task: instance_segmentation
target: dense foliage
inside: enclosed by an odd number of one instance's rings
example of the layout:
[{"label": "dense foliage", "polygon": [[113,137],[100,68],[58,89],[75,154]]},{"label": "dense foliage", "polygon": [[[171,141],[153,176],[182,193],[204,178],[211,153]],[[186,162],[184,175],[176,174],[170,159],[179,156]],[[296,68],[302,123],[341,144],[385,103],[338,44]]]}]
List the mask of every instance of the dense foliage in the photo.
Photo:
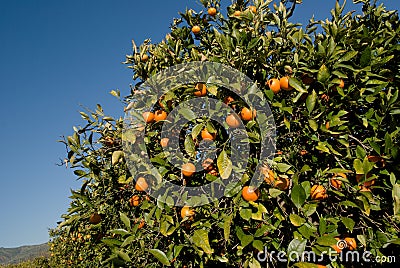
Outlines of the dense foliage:
[{"label": "dense foliage", "polygon": [[[132,70],[137,84],[132,87],[131,94],[121,100],[126,106],[138,94],[140,84],[163,69],[177,64],[196,61],[218,62],[239,70],[255,81],[268,100],[275,120],[277,136],[275,157],[263,169],[265,182],[253,193],[243,191],[254,171],[259,140],[259,128],[252,113],[244,120],[252,150],[252,157],[247,170],[240,182],[230,186],[225,198],[207,205],[187,209],[182,215],[180,207],[171,207],[150,197],[135,184],[139,176],[149,180],[149,171],[131,175],[128,169],[122,147],[123,119],[106,116],[99,105],[96,110],[81,114],[86,123],[64,141],[68,149],[68,163],[82,182],[82,187],[72,192],[71,205],[61,224],[51,232],[51,263],[61,267],[157,267],[161,266],[188,267],[261,267],[256,255],[266,248],[270,251],[296,252],[301,255],[305,250],[312,250],[317,255],[334,248],[338,239],[346,239],[347,247],[342,251],[369,250],[373,256],[396,255],[399,249],[400,193],[400,173],[399,136],[400,104],[398,99],[400,76],[400,31],[398,14],[367,0],[359,0],[364,14],[343,13],[344,6],[337,3],[326,21],[310,21],[307,26],[291,23],[289,18],[296,9],[296,2],[285,1],[275,4],[268,0],[255,0],[252,6],[248,1],[238,0],[227,8],[227,17],[221,13],[219,0],[203,1],[205,11],[188,10],[173,22],[170,33],[160,43],[152,44],[148,39],[138,47],[133,42],[133,54],[126,56],[126,63]],[[182,133],[182,149],[192,158],[200,140],[206,137],[214,140],[217,146],[224,146],[227,137],[222,127],[207,119],[199,118]],[[181,170],[169,164],[161,143],[160,130],[162,122],[149,119],[145,127],[148,152],[156,166],[163,170],[164,179],[180,181]],[[197,97],[195,83],[172,90],[153,106],[151,112],[163,110],[168,114],[182,101]],[[229,147],[224,147],[208,169],[188,176],[193,185],[216,179],[227,167],[221,159],[230,156]],[[224,88],[206,83],[205,96],[224,101],[244,118],[244,101]],[[324,258],[319,264],[335,267],[348,267],[350,263]],[[288,264],[312,268],[317,261],[310,259]],[[275,254],[269,264],[280,267],[287,264],[278,262]],[[369,263],[355,263],[356,267],[378,265]],[[203,128],[209,133],[201,138]],[[121,93],[113,91],[113,95],[119,98]]]}]

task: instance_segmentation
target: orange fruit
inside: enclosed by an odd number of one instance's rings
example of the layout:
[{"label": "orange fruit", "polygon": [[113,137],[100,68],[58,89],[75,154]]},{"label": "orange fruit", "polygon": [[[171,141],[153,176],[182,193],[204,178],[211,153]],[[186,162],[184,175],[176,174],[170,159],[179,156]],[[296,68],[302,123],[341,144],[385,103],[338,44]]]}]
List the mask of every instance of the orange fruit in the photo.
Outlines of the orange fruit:
[{"label": "orange fruit", "polygon": [[279,189],[283,191],[288,189],[290,185],[290,180],[287,178],[279,177],[277,181],[275,183],[274,187]]},{"label": "orange fruit", "polygon": [[273,92],[275,94],[279,93],[280,89],[281,89],[280,85],[280,81],[278,79],[274,78],[273,78],[271,79],[267,82],[267,83],[269,87]]},{"label": "orange fruit", "polygon": [[233,15],[237,17],[241,15],[241,11],[237,10],[236,10]]},{"label": "orange fruit", "polygon": [[209,172],[213,169],[214,165],[213,167],[214,161],[210,158],[208,158],[204,160],[202,164],[203,169],[207,171],[208,172]]},{"label": "orange fruit", "polygon": [[182,206],[181,212],[181,216],[183,219],[187,217],[190,219],[188,220],[192,220],[194,215],[195,215],[195,211],[188,206],[184,206],[183,208]]},{"label": "orange fruit", "polygon": [[347,248],[350,250],[356,250],[357,248],[357,244],[355,239],[350,237],[347,237],[343,240],[345,240],[347,244]]},{"label": "orange fruit", "polygon": [[322,200],[327,198],[326,189],[321,185],[314,185],[311,189],[311,198],[315,200]]},{"label": "orange fruit", "polygon": [[141,219],[139,225],[138,224],[138,229],[139,229],[143,228],[145,224],[145,220],[143,219]]},{"label": "orange fruit", "polygon": [[201,136],[203,140],[214,140],[216,136],[216,134],[214,133],[210,133],[207,129],[203,129],[201,132]]},{"label": "orange fruit", "polygon": [[217,12],[216,8],[212,7],[211,7],[209,8],[208,9],[208,13],[210,16],[214,16],[218,13]]},{"label": "orange fruit", "polygon": [[233,114],[229,114],[226,118],[226,123],[232,128],[236,128],[240,126],[240,122],[238,116],[236,114],[232,113]]},{"label": "orange fruit", "polygon": [[280,81],[280,88],[287,91],[291,90],[292,88],[289,84],[289,77],[285,76],[285,77],[280,78],[279,83]]},{"label": "orange fruit", "polygon": [[186,163],[182,165],[181,171],[184,176],[189,177],[190,177],[196,172],[196,168],[194,164],[190,163]]},{"label": "orange fruit", "polygon": [[139,206],[141,200],[139,196],[137,195],[132,196],[129,200],[129,205],[133,207]]},{"label": "orange fruit", "polygon": [[142,115],[146,123],[150,123],[154,120],[155,116],[153,112],[144,112]]},{"label": "orange fruit", "polygon": [[139,177],[136,182],[135,187],[136,190],[139,191],[146,191],[148,189],[148,185],[145,179],[146,178],[140,177]]},{"label": "orange fruit", "polygon": [[163,120],[165,120],[167,118],[167,114],[166,112],[162,110],[159,110],[155,112],[154,117],[155,121],[157,122]]},{"label": "orange fruit", "polygon": [[328,131],[330,127],[330,123],[328,120],[325,125],[325,126]]},{"label": "orange fruit", "polygon": [[319,264],[317,264],[317,268],[326,268],[327,266]]},{"label": "orange fruit", "polygon": [[193,26],[191,30],[192,30],[193,34],[197,35],[198,34],[200,33],[201,29],[198,25],[194,25],[196,26]]},{"label": "orange fruit", "polygon": [[256,117],[256,110],[254,109],[250,109],[245,107],[241,110],[240,114],[242,119],[246,121],[252,120],[252,119]]},{"label": "orange fruit", "polygon": [[90,216],[89,221],[92,224],[97,224],[101,222],[101,217],[98,213],[94,213]]},{"label": "orange fruit", "polygon": [[160,142],[160,145],[163,147],[167,147],[169,140],[169,138],[162,138]]},{"label": "orange fruit", "polygon": [[272,185],[276,184],[275,183],[275,176],[274,172],[270,169],[269,168],[265,175],[264,180],[267,184]]},{"label": "orange fruit", "polygon": [[337,85],[341,88],[344,88],[345,84],[343,80],[344,79],[340,79],[339,85]]},{"label": "orange fruit", "polygon": [[141,57],[141,61],[143,62],[147,62],[149,58],[150,57],[146,54],[145,54]]},{"label": "orange fruit", "polygon": [[254,189],[254,187],[246,186],[242,188],[242,196],[244,200],[249,201],[253,201],[253,202],[257,200],[258,199],[260,194],[258,189]]},{"label": "orange fruit", "polygon": [[212,168],[208,173],[208,174],[218,177],[218,170],[216,168]]},{"label": "orange fruit", "polygon": [[[372,180],[364,182],[363,185],[364,186],[368,188],[369,187],[370,187],[375,184],[376,180],[374,179],[372,179]],[[356,174],[356,181],[359,182],[362,180],[364,180],[364,174]],[[368,173],[366,176],[367,180],[370,176],[371,178],[371,174]]]},{"label": "orange fruit", "polygon": [[[337,243],[331,246],[337,253],[339,253],[343,250],[337,246]],[[341,240],[337,237],[334,238],[338,241],[339,241]]]},{"label": "orange fruit", "polygon": [[340,189],[342,185],[342,181],[334,178],[337,177],[347,178],[346,174],[342,173],[336,173],[338,174],[334,174],[334,177],[330,179],[330,182],[331,186],[335,188],[336,189]]},{"label": "orange fruit", "polygon": [[300,151],[300,155],[303,156],[307,154],[308,152],[308,151],[304,149]]},{"label": "orange fruit", "polygon": [[256,7],[254,6],[249,6],[248,9],[252,11],[254,13],[258,12],[257,11]]},{"label": "orange fruit", "polygon": [[207,88],[205,84],[203,83],[197,83],[195,87],[196,91],[195,90],[194,95],[200,97],[205,96],[207,92]]},{"label": "orange fruit", "polygon": [[229,96],[226,96],[224,99],[224,103],[228,105],[234,101],[233,97]]}]

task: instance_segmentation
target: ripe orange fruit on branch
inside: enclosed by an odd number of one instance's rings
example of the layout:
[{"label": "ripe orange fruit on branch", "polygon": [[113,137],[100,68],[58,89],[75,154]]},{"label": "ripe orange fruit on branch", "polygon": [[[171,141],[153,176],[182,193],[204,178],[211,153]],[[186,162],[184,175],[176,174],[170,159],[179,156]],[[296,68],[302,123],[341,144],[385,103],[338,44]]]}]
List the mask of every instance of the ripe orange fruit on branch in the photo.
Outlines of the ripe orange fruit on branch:
[{"label": "ripe orange fruit on branch", "polygon": [[224,99],[224,103],[228,105],[234,101],[234,98],[230,96],[226,96]]},{"label": "ripe orange fruit on branch", "polygon": [[141,61],[143,62],[147,62],[149,58],[150,57],[146,54],[145,54],[141,57]]},{"label": "ripe orange fruit on branch", "polygon": [[144,120],[146,123],[150,123],[154,120],[155,116],[153,112],[144,112],[142,115],[144,119]]},{"label": "ripe orange fruit on branch", "polygon": [[264,176],[265,174],[264,180],[267,184],[271,185],[275,185],[275,176],[274,172],[270,169],[266,169],[268,170],[263,171]]},{"label": "ripe orange fruit on branch", "polygon": [[[368,188],[369,187],[370,187],[375,184],[376,180],[374,179],[372,179],[372,180],[364,182],[363,185],[363,186]],[[364,180],[364,174],[356,174],[356,180],[358,183],[362,180]],[[371,174],[368,173],[366,176],[367,180],[370,176],[371,178]]]},{"label": "ripe orange fruit on branch", "polygon": [[321,185],[314,185],[311,189],[311,198],[315,200],[322,200],[327,198],[326,189]]},{"label": "ripe orange fruit on branch", "polygon": [[138,224],[138,229],[139,229],[143,228],[145,224],[145,220],[143,219],[141,219],[139,225]]},{"label": "ripe orange fruit on branch", "polygon": [[345,84],[343,80],[344,79],[340,79],[339,85],[337,85],[341,88],[344,88]]},{"label": "ripe orange fruit on branch", "polygon": [[280,189],[282,191],[287,190],[289,188],[290,184],[290,180],[287,178],[279,177],[278,180],[275,181],[275,183],[274,187]]},{"label": "ripe orange fruit on branch", "polygon": [[241,11],[237,10],[236,10],[233,15],[237,17],[241,15]]},{"label": "ripe orange fruit on branch", "polygon": [[259,190],[254,188],[255,187],[249,186],[244,186],[242,190],[242,196],[244,200],[249,201],[256,201],[259,197]]},{"label": "ripe orange fruit on branch", "polygon": [[195,87],[196,91],[195,90],[194,95],[200,97],[205,96],[207,92],[207,88],[205,84],[203,83],[197,83]]},{"label": "ripe orange fruit on branch", "polygon": [[249,6],[248,9],[252,11],[254,13],[258,12],[257,11],[256,7],[254,6]]},{"label": "ripe orange fruit on branch", "polygon": [[246,107],[245,107],[241,110],[240,114],[242,119],[246,121],[252,120],[252,119],[256,117],[256,110],[254,109],[250,109]]},{"label": "ripe orange fruit on branch", "polygon": [[133,207],[139,206],[141,200],[139,196],[137,195],[132,196],[129,200],[129,205]]},{"label": "ripe orange fruit on branch", "polygon": [[337,179],[336,178],[336,177],[347,178],[346,174],[342,173],[336,173],[338,174],[334,174],[334,177],[330,179],[330,182],[331,186],[335,188],[336,189],[340,189],[342,184],[342,181]]},{"label": "ripe orange fruit on branch", "polygon": [[90,216],[89,221],[92,224],[97,224],[101,222],[101,217],[98,213],[94,213]]},{"label": "ripe orange fruit on branch", "polygon": [[345,240],[347,244],[347,248],[350,250],[356,250],[357,248],[357,244],[355,239],[350,237],[347,237],[343,240]]},{"label": "ripe orange fruit on branch", "polygon": [[196,171],[196,168],[194,164],[190,163],[186,163],[182,165],[181,170],[182,174],[187,177],[191,177]]},{"label": "ripe orange fruit on branch", "polygon": [[216,8],[212,7],[211,7],[209,8],[208,9],[208,13],[210,16],[214,16],[218,13],[217,12]]},{"label": "ripe orange fruit on branch", "polygon": [[204,160],[202,164],[203,169],[207,171],[208,172],[209,172],[213,169],[214,165],[213,167],[214,161],[210,158],[208,158]]},{"label": "ripe orange fruit on branch", "polygon": [[163,147],[167,147],[169,140],[169,138],[162,138],[160,142],[160,145]]},{"label": "ripe orange fruit on branch", "polygon": [[278,79],[274,78],[270,79],[267,83],[267,84],[269,87],[273,92],[275,94],[279,93],[280,89],[281,89],[280,85],[280,81]]},{"label": "ripe orange fruit on branch", "polygon": [[[339,253],[343,250],[342,249],[338,247],[337,243],[331,246],[337,253]],[[338,241],[339,241],[341,240],[337,237],[334,238]]]},{"label": "ripe orange fruit on branch", "polygon": [[292,88],[289,84],[289,77],[285,76],[285,77],[280,78],[279,83],[280,81],[280,88],[287,91],[291,90]]},{"label": "ripe orange fruit on branch", "polygon": [[214,140],[216,135],[215,133],[210,133],[207,129],[203,129],[201,132],[201,136],[203,140]]},{"label": "ripe orange fruit on branch", "polygon": [[236,128],[240,126],[240,122],[238,116],[236,114],[232,113],[233,114],[229,114],[226,118],[226,123],[232,128]]},{"label": "ripe orange fruit on branch", "polygon": [[193,34],[197,35],[198,34],[200,33],[201,29],[198,25],[196,25],[192,27],[192,30]]},{"label": "ripe orange fruit on branch", "polygon": [[146,178],[140,177],[139,177],[136,182],[135,187],[136,190],[139,191],[146,191],[148,189],[148,185],[145,179]]},{"label": "ripe orange fruit on branch", "polygon": [[191,219],[192,221],[194,214],[195,216],[195,211],[188,206],[184,206],[183,208],[182,206],[181,213],[181,217],[184,218],[188,217],[190,221]]},{"label": "ripe orange fruit on branch", "polygon": [[159,110],[155,112],[154,117],[155,121],[157,122],[163,120],[165,120],[167,118],[167,114],[166,112],[162,110]]}]

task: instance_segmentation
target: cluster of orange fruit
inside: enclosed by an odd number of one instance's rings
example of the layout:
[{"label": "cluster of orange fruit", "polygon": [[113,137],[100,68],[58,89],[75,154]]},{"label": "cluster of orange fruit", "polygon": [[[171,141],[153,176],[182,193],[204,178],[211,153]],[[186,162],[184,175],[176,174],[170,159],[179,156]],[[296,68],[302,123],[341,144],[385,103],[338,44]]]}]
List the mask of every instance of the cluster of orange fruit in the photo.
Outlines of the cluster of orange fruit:
[{"label": "cluster of orange fruit", "polygon": [[[267,168],[263,168],[262,172],[264,176],[264,182],[282,191],[286,191],[290,186],[291,182],[288,178],[279,176],[276,178],[275,174],[271,169]],[[242,196],[244,200],[249,201],[255,201],[259,199],[260,193],[259,189],[257,189],[253,186],[244,186],[242,190]]]},{"label": "cluster of orange fruit", "polygon": [[[215,17],[217,14],[218,13],[216,8],[214,7],[209,7],[207,11],[208,15],[212,16],[210,17]],[[194,25],[191,30],[194,35],[199,35],[201,31],[201,27],[198,25]],[[257,12],[257,8],[254,6],[249,6],[248,9],[249,10],[255,14]],[[242,14],[242,11],[238,10],[236,10],[235,12],[234,10],[233,16],[238,17]]]},{"label": "cluster of orange fruit", "polygon": [[158,122],[166,119],[168,114],[163,110],[159,110],[155,112],[154,113],[149,111],[145,112],[142,114],[143,118],[146,123],[151,123],[154,121]]},{"label": "cluster of orange fruit", "polygon": [[279,79],[275,78],[268,80],[267,84],[274,94],[275,94],[279,93],[281,89],[282,89],[286,91],[290,91],[292,88],[289,83],[289,79],[288,75],[283,77]]}]

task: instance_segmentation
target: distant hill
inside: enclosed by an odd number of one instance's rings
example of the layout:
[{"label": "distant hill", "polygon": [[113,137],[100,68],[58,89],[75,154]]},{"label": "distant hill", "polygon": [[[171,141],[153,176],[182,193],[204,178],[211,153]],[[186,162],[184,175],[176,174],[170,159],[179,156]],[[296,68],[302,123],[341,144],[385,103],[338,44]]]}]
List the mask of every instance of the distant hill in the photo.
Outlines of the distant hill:
[{"label": "distant hill", "polygon": [[15,248],[4,248],[0,247],[0,265],[7,264],[13,264],[28,260],[31,260],[37,257],[44,256],[48,256],[48,251],[49,249],[47,243],[44,243],[44,244],[28,246],[23,246]]}]

